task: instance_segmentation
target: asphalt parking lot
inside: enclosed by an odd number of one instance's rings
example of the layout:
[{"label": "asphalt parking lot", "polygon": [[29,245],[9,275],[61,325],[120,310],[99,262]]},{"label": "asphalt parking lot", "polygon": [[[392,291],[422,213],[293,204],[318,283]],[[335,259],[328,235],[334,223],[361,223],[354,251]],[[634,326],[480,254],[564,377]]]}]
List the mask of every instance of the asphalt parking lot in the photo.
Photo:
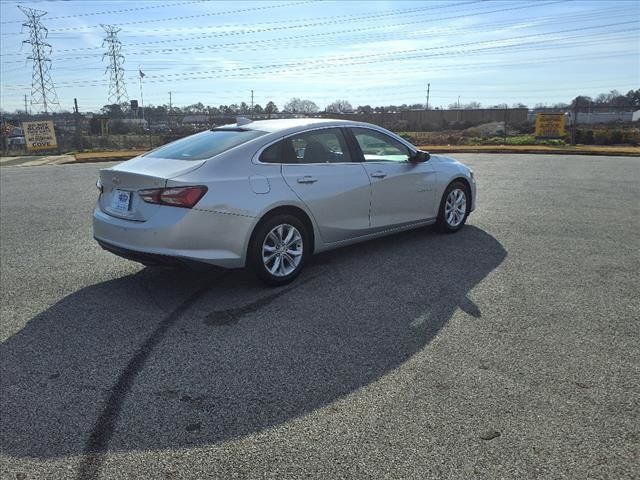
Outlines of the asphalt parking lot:
[{"label": "asphalt parking lot", "polygon": [[0,398],[2,455],[0,477],[10,479],[89,478],[275,478],[627,479],[638,478],[640,466],[640,158],[612,157],[459,154],[459,158],[474,167],[479,186],[478,207],[461,233],[444,236],[427,228],[319,255],[294,285],[266,290],[244,271],[189,272],[145,268],[102,251],[91,237],[91,218],[98,165],[3,167],[0,178],[1,379]]}]

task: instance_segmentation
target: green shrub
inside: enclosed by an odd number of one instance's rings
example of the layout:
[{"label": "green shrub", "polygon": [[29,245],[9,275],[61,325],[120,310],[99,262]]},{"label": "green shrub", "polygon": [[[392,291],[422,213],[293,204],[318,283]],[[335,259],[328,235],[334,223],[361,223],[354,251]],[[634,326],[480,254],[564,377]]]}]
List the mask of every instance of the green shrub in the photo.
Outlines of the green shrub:
[{"label": "green shrub", "polygon": [[575,135],[575,140],[577,144],[593,145],[594,141],[594,130],[587,130],[577,129]]},{"label": "green shrub", "polygon": [[611,144],[615,144],[624,143],[624,132],[623,132],[619,130],[615,130],[611,132],[610,136],[610,140]]},{"label": "green shrub", "polygon": [[506,142],[507,145],[532,145],[536,143],[536,138],[532,135],[518,135],[520,136],[507,137]]}]

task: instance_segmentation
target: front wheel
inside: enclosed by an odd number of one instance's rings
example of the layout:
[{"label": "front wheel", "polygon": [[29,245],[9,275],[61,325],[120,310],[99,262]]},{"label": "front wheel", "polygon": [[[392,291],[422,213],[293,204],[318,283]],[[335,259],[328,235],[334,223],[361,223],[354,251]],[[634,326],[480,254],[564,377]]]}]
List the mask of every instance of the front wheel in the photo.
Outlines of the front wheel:
[{"label": "front wheel", "polygon": [[437,222],[438,227],[443,231],[447,233],[452,233],[461,229],[466,221],[469,213],[470,202],[468,189],[466,185],[459,181],[454,181],[448,186],[443,195],[440,206]]},{"label": "front wheel", "polygon": [[284,214],[274,216],[261,223],[257,228],[253,236],[249,250],[249,264],[260,280],[269,285],[277,286],[289,283],[297,277],[301,270],[307,257],[307,251],[310,244],[304,224],[296,216]]}]

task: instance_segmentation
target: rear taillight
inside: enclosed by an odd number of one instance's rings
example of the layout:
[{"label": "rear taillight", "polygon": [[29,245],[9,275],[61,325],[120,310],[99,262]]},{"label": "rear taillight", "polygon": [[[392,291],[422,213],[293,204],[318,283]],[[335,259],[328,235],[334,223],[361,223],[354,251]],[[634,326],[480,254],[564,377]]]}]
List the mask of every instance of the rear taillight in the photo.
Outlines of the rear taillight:
[{"label": "rear taillight", "polygon": [[98,190],[100,195],[101,194],[103,193],[103,186],[99,178],[96,182],[96,187]]},{"label": "rear taillight", "polygon": [[189,186],[187,187],[177,187],[141,190],[138,193],[144,202],[158,204],[167,205],[184,208],[191,208],[196,205],[198,201],[202,198],[207,191],[207,187],[203,186]]}]

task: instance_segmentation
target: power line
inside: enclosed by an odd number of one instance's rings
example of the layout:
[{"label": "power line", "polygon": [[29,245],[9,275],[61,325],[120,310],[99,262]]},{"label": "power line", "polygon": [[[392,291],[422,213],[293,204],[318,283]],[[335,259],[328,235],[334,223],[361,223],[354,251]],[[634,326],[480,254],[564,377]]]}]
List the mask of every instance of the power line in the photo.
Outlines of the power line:
[{"label": "power line", "polygon": [[[280,37],[268,39],[237,42],[229,42],[206,47],[221,52],[254,51],[264,52],[267,48],[281,50],[283,46],[292,46],[303,47],[340,45],[344,44],[344,40],[336,39],[329,41],[312,39],[311,42],[300,42],[301,39],[322,35],[343,33],[340,31],[309,35]],[[420,39],[426,36],[445,33],[466,32],[477,32],[494,31],[498,28],[517,27],[523,25],[520,21],[514,22],[503,22],[483,23],[482,25],[450,28],[429,28],[421,31],[419,35],[412,35],[412,39]],[[583,18],[592,18],[597,12],[560,18],[556,16],[538,18],[532,19],[537,22],[535,26],[548,25],[558,23],[565,25],[576,23],[584,25]],[[398,39],[397,33],[393,32],[388,34],[365,34],[350,38],[351,41],[365,41],[370,39],[381,40],[388,38]],[[63,55],[67,52],[73,52],[89,50],[95,50],[92,46],[79,48],[56,50],[57,55]],[[146,55],[156,52],[167,52],[172,50],[161,48],[129,52],[134,54],[139,53]],[[626,12],[606,16],[608,20],[620,17],[629,17]],[[65,59],[76,59],[93,58],[95,55],[81,55],[83,56],[65,57]],[[142,44],[140,43],[128,43],[129,47]],[[17,53],[9,53],[3,55],[20,55]],[[3,63],[17,63],[9,61]],[[146,44],[155,42],[142,42]]]},{"label": "power line", "polygon": [[[223,75],[229,72],[244,72],[239,75],[247,75],[256,70],[266,73],[279,73],[299,70],[307,72],[311,70],[366,64],[434,57],[448,55],[446,56],[486,51],[510,49],[514,47],[529,45],[535,45],[546,42],[562,40],[555,38],[531,41],[508,45],[489,46],[481,48],[462,50],[450,50],[455,48],[489,44],[535,37],[555,35],[563,33],[635,23],[631,21],[592,27],[586,27],[539,34],[533,34],[476,42],[469,42],[452,45],[414,49],[391,52],[339,57],[327,57],[314,60],[309,60],[305,58],[295,59],[292,62],[238,67],[229,69],[221,69],[204,71],[158,75],[149,75],[149,82],[154,83],[157,79],[169,77],[191,77],[188,79],[196,79],[219,78],[219,76],[212,76],[208,74],[224,74],[221,76],[239,76],[237,75]],[[622,32],[618,30],[617,32],[606,32],[599,34],[575,35],[564,39],[580,38],[613,33],[617,34]],[[444,50],[442,53],[422,54],[417,52]],[[391,58],[379,58],[372,61],[371,58],[384,56],[389,57],[397,55]],[[283,67],[292,67],[286,70],[282,70]],[[339,65],[334,64],[339,61]],[[362,60],[367,58],[371,60]]]},{"label": "power line", "polygon": [[[240,45],[274,43],[279,44],[284,41],[294,41],[300,46],[299,40],[329,36],[347,34],[412,25],[424,22],[421,20],[408,22],[371,26],[341,30],[260,40],[255,40],[243,42],[234,42],[216,45],[200,45],[169,48],[147,49],[130,52],[135,53],[147,54],[157,52],[176,52],[196,50],[218,50],[222,47],[230,47]],[[180,41],[186,41],[255,33],[262,33],[274,29],[262,29],[264,30],[242,31],[230,32],[177,39],[167,39],[133,43],[128,46],[155,45]],[[547,5],[560,2],[554,1],[540,4],[514,7],[504,9],[484,11],[469,14],[459,15],[430,19],[430,22],[453,19],[471,17],[486,14]],[[315,23],[285,27],[280,29],[298,28],[339,23],[339,21]],[[61,52],[70,52],[92,50],[92,46],[79,48],[61,50]],[[94,55],[82,56],[66,57],[72,59],[90,58]],[[369,17],[360,17],[351,21],[360,21]],[[437,31],[433,29],[426,29],[427,33]],[[379,34],[373,34],[375,38],[379,38]],[[469,29],[452,29],[456,31]],[[263,47],[258,45],[257,50]],[[9,53],[4,55],[13,55]]]},{"label": "power line", "polygon": [[[316,16],[312,17],[283,20],[273,20],[266,22],[257,22],[228,24],[228,23],[214,26],[198,27],[194,26],[183,28],[154,28],[139,30],[135,31],[140,34],[161,32],[165,33],[188,30],[203,30],[222,27],[227,28],[233,28],[254,27],[257,25],[274,25],[288,23],[301,25],[305,25],[311,22],[318,22],[327,23],[335,20],[335,23],[343,23],[363,21],[395,16],[409,14],[416,14],[420,12],[465,6],[477,3],[483,3],[487,0],[472,0],[472,1],[432,6],[386,11],[382,13],[369,13],[365,15],[360,14],[342,15],[334,15],[322,17]],[[195,32],[189,33],[174,33],[174,35],[193,35]],[[297,25],[281,28],[298,28]],[[175,16],[166,20],[174,20]]]},{"label": "power line", "polygon": [[[540,45],[544,43],[572,40],[588,37],[586,41],[572,42],[577,44],[599,43],[592,37],[600,36],[623,35],[627,32],[623,31],[578,35],[561,39],[554,38],[545,40],[539,40],[508,45],[491,46],[473,49],[447,51],[447,49],[463,46],[477,45],[490,42],[510,40],[505,39],[483,42],[471,42],[464,44],[436,47],[430,49],[445,49],[445,51],[436,53],[406,55],[402,57],[350,62],[344,62],[345,57],[319,59],[315,62],[322,62],[326,65],[309,66],[306,62],[290,64],[271,64],[196,72],[190,72],[186,74],[180,74],[187,80],[244,76],[249,76],[253,70],[259,75],[266,73],[283,73],[287,74],[299,71],[303,71],[307,76],[312,75],[314,70],[321,70],[329,68],[333,71],[337,71],[343,67],[348,67],[353,65],[372,64],[391,61],[398,61],[410,59],[440,57],[451,57],[463,55],[470,53],[477,55],[498,51],[535,50],[540,50],[544,48],[557,48],[559,44],[549,45]],[[88,84],[99,85],[104,83],[86,80],[82,81],[63,82],[67,84]],[[165,77],[173,77],[175,74],[149,76],[161,79]],[[391,52],[384,55],[404,53],[405,51]],[[296,67],[300,65],[303,67],[296,68],[282,69],[287,66]],[[229,75],[230,72],[244,72],[242,73]],[[160,80],[149,80],[157,84]],[[217,73],[220,75],[202,75]],[[168,81],[175,81],[175,79],[168,78]],[[341,64],[329,63],[339,61]],[[489,66],[484,63],[479,66]],[[443,67],[447,69],[454,69],[451,67]],[[432,67],[429,71],[435,71]]]},{"label": "power line", "polygon": [[[495,40],[425,48],[418,51],[445,50],[440,52],[421,54],[404,54],[411,51],[390,52],[383,54],[372,54],[368,56],[400,54],[404,56],[388,58],[361,60],[366,55],[354,57],[359,61],[345,62],[344,60],[351,57],[337,57],[320,59],[308,62],[303,59],[298,63],[269,64],[177,74],[155,75],[149,75],[149,83],[161,83],[169,81],[175,82],[175,76],[180,75],[184,81],[217,78],[246,77],[267,74],[289,74],[303,71],[306,76],[314,75],[314,71],[331,69],[331,72],[324,72],[320,75],[328,75],[338,71],[342,68],[357,65],[379,64],[387,62],[439,57],[452,57],[470,54],[479,55],[501,51],[539,50],[546,47],[543,43],[563,41],[588,37],[587,41],[573,43],[589,43],[598,42],[592,37],[612,35],[622,35],[635,29],[612,32],[590,33],[568,37],[528,41],[510,45],[486,46],[480,48],[464,49],[458,48],[517,39],[523,37],[531,37],[536,35],[529,35],[518,37],[512,37]],[[68,81],[64,85],[103,85],[104,83],[96,81]],[[441,70],[452,70],[454,67],[442,67]],[[552,35],[562,32],[550,32],[542,35]],[[549,47],[557,48],[559,44],[555,43]],[[482,63],[477,66],[490,66],[490,64]],[[354,75],[358,73],[350,69],[349,73]],[[381,73],[377,70],[369,73]],[[586,30],[582,28],[569,30]],[[430,71],[439,70],[431,68]],[[329,62],[340,62],[339,64]],[[466,69],[467,65],[461,67]]]},{"label": "power line", "polygon": [[[339,21],[331,21],[305,24],[279,28],[236,31],[180,39],[164,40],[145,42],[141,42],[133,45],[138,45],[168,43],[178,41],[185,41],[233,36],[277,31],[282,30],[323,26],[339,23]],[[420,24],[424,24],[423,20],[414,21],[391,24],[376,25],[331,32],[324,32],[288,37],[283,38],[296,39],[301,39],[348,33],[354,33],[361,32]],[[561,2],[555,1],[540,4],[515,7],[503,9],[487,11],[483,11],[472,14],[467,14],[431,19],[431,21],[436,21],[470,17],[475,16],[533,7],[548,5]],[[193,46],[169,48],[161,48],[154,50],[144,50],[143,53],[154,52],[189,51],[194,50],[217,50],[217,45],[206,45],[202,46]]]},{"label": "power line", "polygon": [[[593,59],[608,59],[624,57],[633,57],[638,54],[634,50],[633,52],[611,53],[592,55],[577,55],[538,59],[524,60],[516,63],[512,62],[504,63],[489,63],[485,62],[475,63],[469,63],[454,65],[447,65],[428,69],[429,73],[436,72],[449,72],[459,70],[468,70],[472,68],[487,69],[498,67],[506,68],[549,63],[557,64],[558,61]],[[329,72],[323,71],[305,73],[304,78],[311,78],[318,76],[324,79],[334,76],[343,76],[344,72],[335,69]],[[350,69],[349,73],[355,76],[375,75],[381,70],[356,70]],[[384,78],[387,79],[395,77],[406,78],[406,72],[400,70],[387,73]],[[279,78],[281,79],[290,72],[281,71]],[[532,48],[530,47],[517,50],[531,50]],[[539,50],[539,47],[535,46],[532,49]],[[296,77],[289,74],[288,78]],[[483,54],[480,52],[475,55]]]},{"label": "power line", "polygon": [[108,57],[110,63],[105,72],[110,72],[110,77],[108,98],[109,104],[120,104],[128,100],[124,78],[124,71],[123,64],[125,60],[121,52],[121,43],[117,35],[121,29],[112,25],[102,25],[107,35],[103,41],[102,47],[107,46],[107,52],[103,54],[103,58]]},{"label": "power line", "polygon": [[[296,24],[283,26],[257,29],[252,27],[247,30],[234,30],[222,33],[209,35],[205,38],[212,38],[228,36],[243,35],[323,26],[354,22],[368,21],[375,18],[399,14],[391,12],[377,14],[371,14],[347,17],[343,16],[325,17],[325,20],[319,21],[317,17],[302,19]],[[513,7],[509,7],[490,10],[470,11],[466,8],[461,11],[466,13],[446,17],[430,18],[428,22],[461,18],[524,9],[541,7],[564,2],[566,0],[554,0],[541,3],[527,4]],[[177,21],[214,15],[219,13],[204,13],[199,15],[187,16],[178,16],[160,19],[142,20],[120,23],[116,24],[120,26],[136,25],[155,22]],[[475,0],[463,3],[424,7],[425,10],[435,10],[478,3],[486,3],[482,0]],[[50,30],[54,32],[84,30],[95,27],[88,27],[70,27]],[[424,24],[424,19],[407,23],[396,24],[390,26],[396,26],[420,24]],[[385,24],[357,30],[356,31],[384,28],[388,28],[389,24]],[[256,24],[237,25],[251,27]],[[2,34],[5,35],[18,34],[15,32]],[[318,0],[308,0],[300,4]],[[221,25],[225,27],[231,27],[234,25]],[[265,9],[270,7],[255,7]],[[188,37],[182,40],[194,39]]]},{"label": "power line", "polygon": [[[426,49],[418,49],[394,51],[390,52],[369,54],[347,57],[336,57],[320,58],[310,63],[317,62],[321,62],[308,67],[302,63],[292,63],[303,59],[291,59],[289,63],[277,63],[237,68],[238,69],[224,69],[200,72],[191,72],[178,78],[187,82],[201,78],[213,78],[236,77],[283,73],[296,75],[300,72],[307,76],[314,76],[318,75],[329,76],[337,74],[344,75],[344,72],[337,73],[343,67],[349,67],[353,65],[370,64],[379,65],[384,62],[393,61],[403,61],[440,56],[449,56],[453,57],[463,55],[480,55],[497,51],[505,51],[528,50],[530,45],[534,49],[549,48],[541,44],[544,42],[560,42],[550,46],[555,49],[559,50],[567,45],[566,42],[574,38],[588,36],[591,40],[583,42],[579,42],[579,44],[598,43],[594,38],[599,35],[607,35],[609,39],[613,35],[619,35],[624,34],[629,31],[638,31],[636,30],[617,30],[619,31],[601,33],[593,35],[578,35],[570,37],[538,41],[539,42],[528,42],[494,46],[490,48],[485,48],[465,49],[461,51],[451,50],[456,47],[460,47],[461,44],[438,47],[444,49],[443,53],[423,55],[419,54]],[[267,41],[282,48],[284,44],[284,39],[299,47],[308,46],[310,42],[293,42],[297,38],[309,38],[317,35],[310,35],[283,37],[279,39],[258,40],[254,41],[228,43],[196,48],[208,48],[220,50],[225,47],[254,44],[256,50],[262,50]],[[156,75],[157,80],[156,83],[164,83],[176,80],[169,75]],[[584,14],[580,15],[568,15],[559,20],[556,16],[556,21],[561,20],[566,24],[565,20],[587,16],[591,14]],[[368,58],[372,59],[371,61],[359,62],[346,62],[343,64],[333,64],[330,62],[343,62],[352,59],[366,59]],[[439,70],[461,68],[473,68],[472,64],[465,64],[464,66],[444,67]],[[423,23],[414,21],[409,23],[391,25],[377,26],[375,28],[385,28],[400,25]],[[523,63],[517,64],[512,62],[502,64],[505,68],[510,66],[531,64],[535,62]],[[159,49],[163,52],[174,51],[180,51],[187,50],[184,48]],[[475,29],[472,27],[448,29],[445,31],[458,31]],[[495,66],[495,64],[480,63],[475,65],[479,67],[488,67]],[[511,39],[502,39],[486,41],[489,44],[493,42],[506,42]],[[607,25],[597,25],[588,28],[604,28],[610,26],[619,24],[611,24]],[[222,74],[203,77],[197,77],[200,75],[213,72]],[[553,51],[553,58],[547,57],[552,61],[556,61],[561,58],[571,58],[569,57],[556,57]],[[428,27],[425,29],[419,28],[420,36],[429,31]],[[360,71],[356,72],[355,69],[349,69],[349,75],[357,75]],[[87,86],[90,84],[86,81],[78,81],[79,86]],[[549,32],[544,35],[556,35],[567,31],[565,30],[561,32]],[[380,34],[370,34],[372,38],[380,39]],[[526,35],[516,38],[529,37],[536,37],[536,35]],[[490,12],[483,11],[474,15],[482,15]],[[372,73],[380,74],[381,70],[373,70]],[[483,23],[481,26],[485,28],[491,24]],[[228,74],[235,71],[248,73]],[[610,58],[617,55],[607,55],[606,58]],[[264,56],[261,56],[261,62],[265,61]],[[289,66],[300,67],[285,69]],[[145,53],[155,51],[147,49]],[[60,81],[55,84],[60,88]],[[578,58],[595,58],[583,56]],[[336,33],[343,33],[341,32],[329,32],[329,34]],[[319,35],[327,35],[326,31]],[[573,30],[583,30],[586,28],[581,28]],[[355,29],[355,31],[361,31],[364,29]],[[387,58],[391,56],[395,56],[398,58]],[[472,15],[464,15],[463,17],[474,16]],[[342,41],[336,40],[336,42],[344,43]],[[477,45],[480,43],[472,42],[473,44]],[[429,71],[437,70],[439,69],[429,69]],[[94,55],[83,57],[90,58]],[[502,25],[508,26],[508,24],[502,23]],[[493,23],[498,27],[500,24]],[[190,39],[179,39],[186,41]],[[320,45],[325,45],[328,43],[323,43]],[[623,15],[620,12],[618,16]],[[245,66],[247,62],[245,57]],[[154,78],[153,74],[150,79]],[[440,19],[432,19],[436,21]],[[60,52],[56,49],[56,53]],[[83,58],[79,56],[75,58]],[[423,88],[420,92],[424,92]],[[388,34],[393,36],[393,33]]]},{"label": "power line", "polygon": [[[256,50],[263,51],[266,46],[272,45],[278,49],[282,48],[284,42],[292,42],[296,46],[310,46],[314,45],[321,46],[330,45],[326,42],[313,44],[307,42],[303,43],[299,40],[314,39],[330,35],[339,35],[347,33],[356,33],[364,29],[352,29],[302,35],[288,36],[268,39],[239,42],[230,42],[214,45],[151,49],[133,51],[129,50],[130,54],[140,53],[146,55],[156,52],[170,52],[196,50],[237,51],[239,46],[247,46],[246,50]],[[518,23],[508,22],[495,22],[473,27],[445,28],[429,28],[421,30],[419,38],[426,35],[439,34],[443,32],[468,31],[483,31],[488,28],[490,29],[503,27],[518,26]],[[531,19],[539,25],[545,23],[556,23],[560,20],[563,24],[572,23],[579,18],[589,17],[598,12],[589,12],[588,14],[578,15],[572,15],[559,19],[555,16],[551,16]],[[192,37],[188,39],[167,40],[133,43],[128,44],[128,46],[144,45],[186,40],[192,40],[199,37]],[[356,38],[363,40],[369,38],[382,39],[384,34],[366,34]],[[75,48],[60,50],[56,53],[93,50],[92,47]],[[66,59],[78,60],[93,57],[93,55],[80,55],[72,57],[66,57]],[[399,24],[390,24],[380,27],[387,28],[407,25],[399,22]],[[622,12],[606,18],[612,18],[616,16],[627,16]],[[394,32],[386,35],[396,38],[398,34]],[[438,19],[432,19],[431,23],[435,21],[452,18],[446,17]],[[486,13],[485,11],[469,15],[472,16]],[[12,52],[5,55],[17,55]],[[3,63],[20,63],[8,61]],[[371,30],[370,27],[363,30]],[[338,39],[336,42],[342,43]]]},{"label": "power line", "polygon": [[[167,33],[172,32],[178,32],[188,30],[204,30],[223,27],[230,28],[252,27],[258,25],[266,25],[307,22],[312,21],[324,21],[338,18],[347,21],[354,21],[362,17],[362,14],[351,14],[347,15],[335,15],[320,17],[316,16],[312,17],[280,20],[272,20],[264,22],[256,22],[236,24],[224,24],[213,26],[203,26],[205,27],[194,26],[178,28],[162,28],[142,29],[136,30],[136,33],[143,34],[161,32]],[[463,6],[478,3],[483,3],[487,0],[472,0],[474,1],[463,2],[434,6],[422,7],[400,10],[390,10],[383,13],[375,14],[367,14],[366,17],[370,19],[409,14],[413,14],[424,11]],[[174,33],[174,35],[190,35],[195,32],[187,33]]]},{"label": "power line", "polygon": [[31,105],[42,105],[46,114],[51,106],[57,106],[59,109],[59,103],[55,89],[50,75],[51,61],[48,57],[52,50],[51,45],[46,40],[48,32],[40,20],[48,12],[29,8],[19,5],[18,8],[27,16],[28,21],[22,24],[29,29],[29,39],[22,42],[32,45],[32,55],[26,58],[33,62],[31,89]]},{"label": "power line", "polygon": [[[217,12],[211,12],[201,13],[197,15],[168,17],[163,19],[156,19],[142,20],[120,23],[116,25],[133,25],[149,23],[156,23],[166,21],[185,20],[189,19],[223,15],[241,13],[287,7],[297,6],[318,1],[319,0],[306,0],[296,2],[274,5],[262,6],[240,9]],[[99,25],[92,25],[94,26],[73,27],[69,27],[53,29],[50,31],[55,32],[93,29],[101,27]],[[11,35],[16,34],[19,32],[9,32],[2,35]]]},{"label": "power line", "polygon": [[[101,15],[117,13],[126,13],[143,10],[162,8],[203,2],[204,0],[191,0],[189,1],[156,5],[149,5],[142,7],[136,7],[124,9],[106,11],[83,13],[70,15],[51,17],[48,18],[49,21],[56,20],[89,16]],[[0,24],[6,24],[21,23],[20,21],[2,21]]]}]

